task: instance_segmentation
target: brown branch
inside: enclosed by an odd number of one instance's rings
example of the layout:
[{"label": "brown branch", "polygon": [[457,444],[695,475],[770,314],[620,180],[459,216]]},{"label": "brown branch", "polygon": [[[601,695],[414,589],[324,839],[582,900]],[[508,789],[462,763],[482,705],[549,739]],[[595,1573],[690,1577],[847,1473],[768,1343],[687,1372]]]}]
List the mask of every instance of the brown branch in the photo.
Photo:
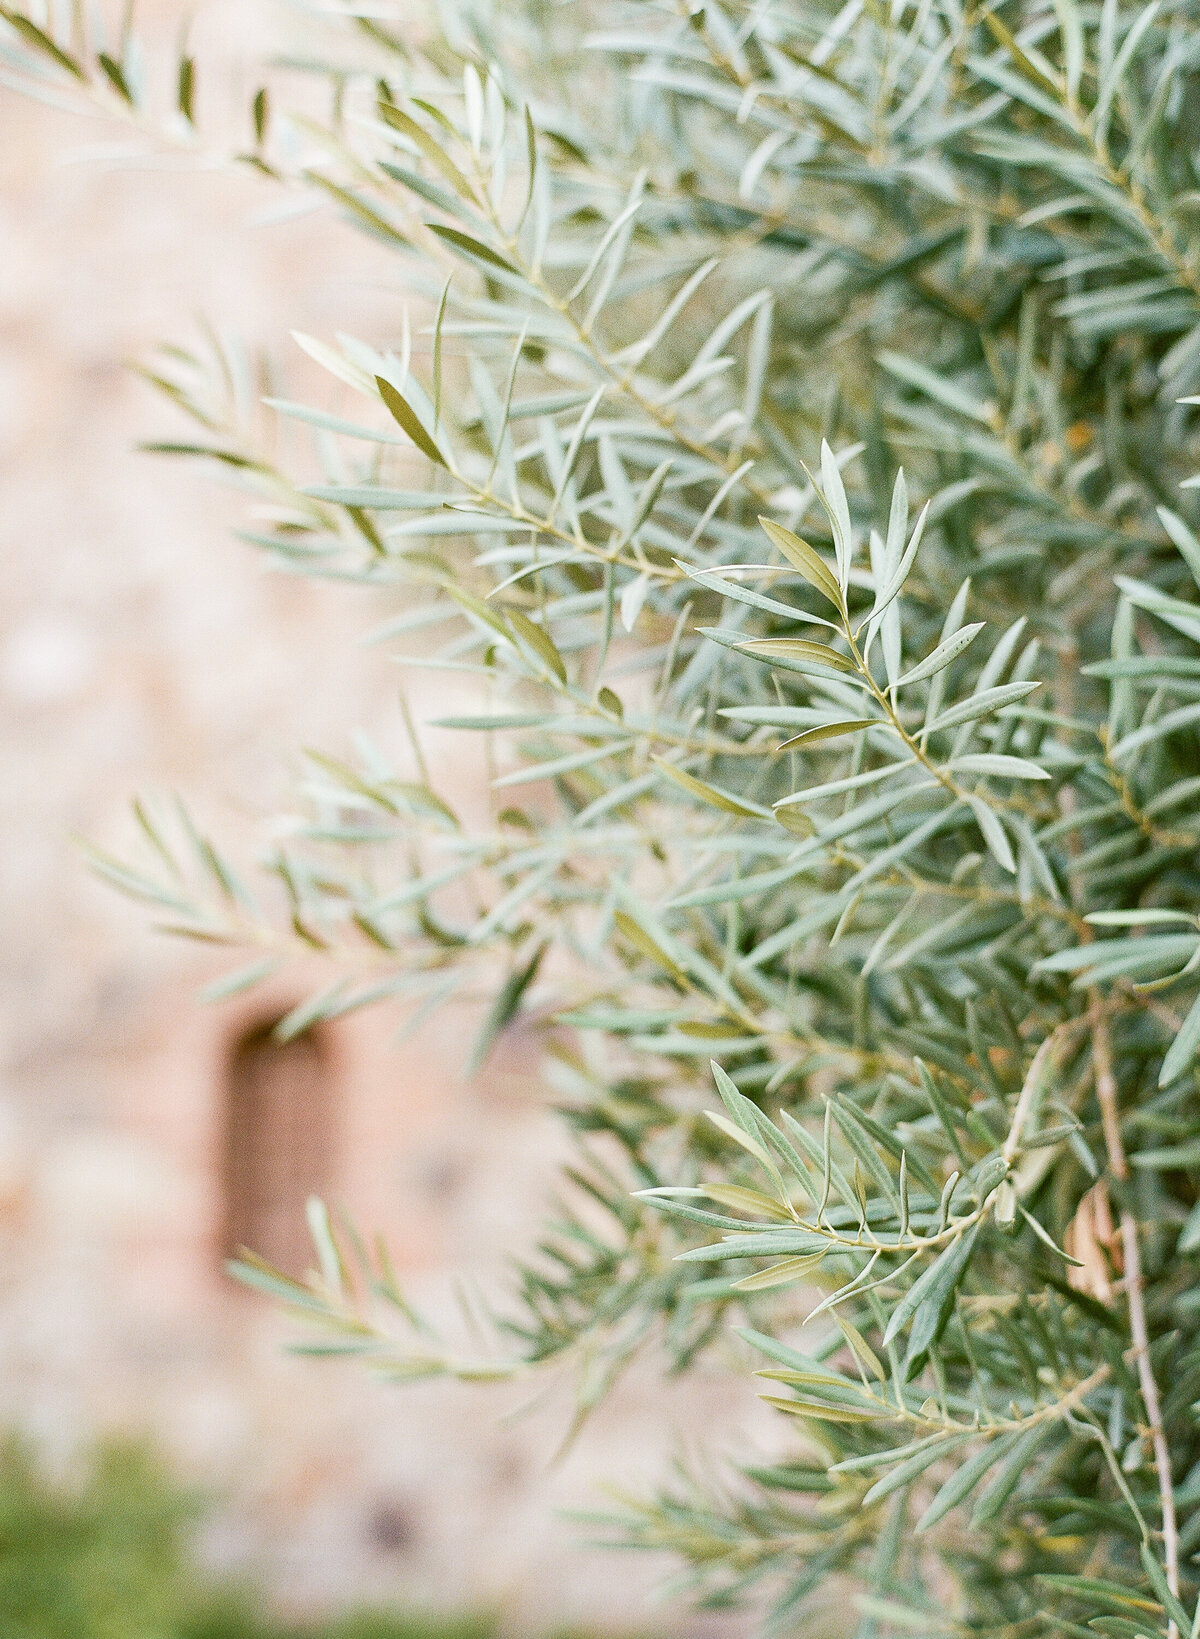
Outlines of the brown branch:
[{"label": "brown branch", "polygon": [[[1132,1349],[1150,1436],[1160,1498],[1166,1578],[1171,1594],[1179,1596],[1179,1546],[1173,1482],[1158,1390],[1150,1358],[1143,1275],[1136,1218],[1123,1204],[1119,1216]],[[1100,991],[1093,987],[1087,992],[1095,1089],[1101,1117],[1109,1174],[1121,1185],[1129,1180],[1130,1172],[1120,1127],[1118,1089],[1114,1067],[1109,1015]],[[1077,669],[1067,664],[1063,676],[1068,706]],[[1067,813],[1074,810],[1074,789],[1067,788],[1061,796]],[[1167,1639],[1180,1639],[1176,1622],[1168,1619]],[[1082,936],[1085,943],[1095,939],[1094,927],[1086,925]],[[1079,900],[1079,884],[1072,870],[1073,897]],[[1073,855],[1078,851],[1078,837],[1067,843]]]},{"label": "brown branch", "polygon": [[[1178,1531],[1169,1450],[1162,1417],[1161,1404],[1150,1357],[1137,1221],[1129,1210],[1122,1205],[1119,1219],[1125,1271],[1125,1286],[1138,1380],[1150,1433],[1161,1504],[1166,1577],[1172,1595],[1179,1596],[1179,1558]],[[1089,992],[1096,1093],[1100,1108],[1110,1173],[1119,1183],[1129,1180],[1129,1168],[1120,1130],[1115,1076],[1108,1019],[1097,991]],[[1168,1639],[1178,1639],[1178,1627],[1172,1619],[1168,1624]]]}]

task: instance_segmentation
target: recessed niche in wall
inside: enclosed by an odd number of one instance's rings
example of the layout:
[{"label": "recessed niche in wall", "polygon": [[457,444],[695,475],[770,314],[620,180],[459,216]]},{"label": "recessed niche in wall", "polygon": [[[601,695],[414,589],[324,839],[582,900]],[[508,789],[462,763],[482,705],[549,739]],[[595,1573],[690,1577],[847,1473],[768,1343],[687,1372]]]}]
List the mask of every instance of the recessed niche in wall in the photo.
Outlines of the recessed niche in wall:
[{"label": "recessed niche in wall", "polygon": [[313,1252],[305,1217],[305,1204],[311,1195],[327,1197],[333,1180],[337,1108],[328,1044],[319,1032],[310,1030],[284,1043],[273,1037],[274,1019],[248,1031],[232,1045],[227,1064],[222,1165],[223,1206],[222,1255],[229,1258],[245,1246],[294,1277],[313,1265]]}]

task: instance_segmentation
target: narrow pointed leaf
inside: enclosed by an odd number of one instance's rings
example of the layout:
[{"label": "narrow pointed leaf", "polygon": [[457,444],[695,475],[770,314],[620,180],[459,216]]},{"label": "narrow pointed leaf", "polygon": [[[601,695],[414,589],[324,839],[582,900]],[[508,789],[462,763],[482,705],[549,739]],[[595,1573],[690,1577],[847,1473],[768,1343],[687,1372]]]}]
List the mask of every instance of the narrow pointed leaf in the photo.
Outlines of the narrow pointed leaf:
[{"label": "narrow pointed leaf", "polygon": [[375,376],[376,385],[383,401],[393,418],[423,453],[436,463],[446,468],[447,463],[441,451],[425,429],[408,403],[395,387],[383,377]]}]

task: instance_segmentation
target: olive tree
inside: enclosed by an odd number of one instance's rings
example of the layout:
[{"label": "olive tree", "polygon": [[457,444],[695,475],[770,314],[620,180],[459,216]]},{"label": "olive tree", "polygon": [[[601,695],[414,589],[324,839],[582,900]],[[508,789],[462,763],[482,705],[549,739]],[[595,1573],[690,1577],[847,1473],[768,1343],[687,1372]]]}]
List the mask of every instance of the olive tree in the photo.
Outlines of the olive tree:
[{"label": "olive tree", "polygon": [[[452,9],[405,23],[348,0],[304,72],[329,88],[327,119],[290,117],[270,76],[247,113],[246,163],[280,186],[308,190],[394,251],[413,304],[401,338],[301,339],[361,409],[273,400],[273,413],[311,427],[324,481],[280,470],[175,353],[158,374],[198,424],[192,452],[218,457],[273,504],[253,543],[289,571],[397,590],[388,643],[410,663],[476,677],[481,709],[442,723],[488,741],[496,774],[490,823],[460,821],[414,742],[420,778],[401,779],[380,752],[312,756],[297,833],[245,884],[218,844],[140,810],[144,855],[98,865],[184,933],[243,949],[228,991],[315,952],[330,981],[283,1022],[283,1035],[369,1002],[419,1009],[481,984],[491,996],[475,1059],[522,1013],[541,1025],[579,1151],[556,1215],[496,1306],[494,1352],[433,1339],[415,1322],[382,1253],[313,1204],[320,1273],[295,1284],[247,1254],[240,1273],[292,1308],[318,1351],[354,1353],[393,1375],[575,1372],[581,1417],[637,1351],[654,1348],[677,1370],[734,1332],[794,1435],[788,1460],[732,1476],[719,1496],[682,1482],[612,1523],[617,1536],[680,1557],[705,1600],[765,1599],[776,1631],[802,1631],[812,1591],[847,1585],[846,1634],[1196,1635],[1200,1498],[1200,1086],[1200,821],[1200,437],[1200,26],[1193,0],[650,0]],[[7,71],[32,90],[123,108],[157,139],[203,147],[204,66],[183,55],[164,80],[144,72],[129,30],[102,46],[74,15],[1,8]]]}]

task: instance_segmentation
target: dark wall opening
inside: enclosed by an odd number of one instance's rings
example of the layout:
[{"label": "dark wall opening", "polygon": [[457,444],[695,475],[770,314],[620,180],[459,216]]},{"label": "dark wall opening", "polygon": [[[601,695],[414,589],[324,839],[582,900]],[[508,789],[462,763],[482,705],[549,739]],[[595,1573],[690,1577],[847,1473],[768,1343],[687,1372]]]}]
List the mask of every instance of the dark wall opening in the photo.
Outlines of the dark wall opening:
[{"label": "dark wall opening", "polygon": [[283,1043],[274,1038],[275,1019],[249,1030],[234,1044],[228,1060],[222,1159],[223,1211],[221,1255],[230,1258],[246,1247],[290,1275],[298,1276],[314,1262],[305,1217],[305,1204],[311,1195],[327,1196],[333,1181],[336,1118],[335,1093],[327,1043],[319,1033],[311,1030]]}]

